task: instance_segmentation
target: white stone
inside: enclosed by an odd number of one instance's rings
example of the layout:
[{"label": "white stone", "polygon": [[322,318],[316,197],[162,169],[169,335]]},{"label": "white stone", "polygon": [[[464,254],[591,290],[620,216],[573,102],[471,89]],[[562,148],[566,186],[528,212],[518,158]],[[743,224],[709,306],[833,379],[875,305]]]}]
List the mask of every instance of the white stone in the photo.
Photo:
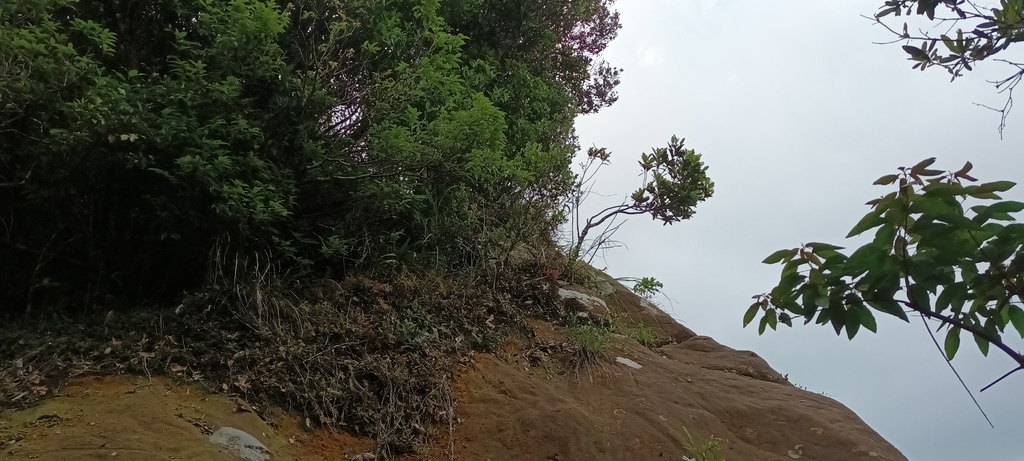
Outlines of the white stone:
[{"label": "white stone", "polygon": [[630,367],[636,369],[641,369],[642,365],[630,359],[622,357],[616,357],[616,362]]},{"label": "white stone", "polygon": [[573,299],[577,301],[589,310],[598,309],[604,314],[609,312],[606,302],[600,298],[576,291],[563,288],[558,288],[558,295],[564,300]]},{"label": "white stone", "polygon": [[268,461],[271,456],[270,450],[256,438],[241,430],[229,427],[222,427],[212,434],[209,439],[209,441],[228,450],[246,461]]}]

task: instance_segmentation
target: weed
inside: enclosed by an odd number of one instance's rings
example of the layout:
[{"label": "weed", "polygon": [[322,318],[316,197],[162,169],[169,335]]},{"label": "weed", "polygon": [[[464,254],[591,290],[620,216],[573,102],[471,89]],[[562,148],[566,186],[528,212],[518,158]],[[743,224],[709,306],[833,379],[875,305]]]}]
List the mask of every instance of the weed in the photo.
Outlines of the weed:
[{"label": "weed", "polygon": [[671,343],[672,341],[660,333],[654,328],[642,322],[635,321],[627,316],[617,315],[611,321],[611,328],[613,332],[626,336],[649,349],[655,349]]},{"label": "weed", "polygon": [[643,277],[635,282],[632,291],[638,295],[648,300],[650,300],[664,288],[664,284],[653,277]]},{"label": "weed", "polygon": [[698,444],[685,426],[682,429],[685,436],[685,447],[690,453],[692,457],[684,457],[685,460],[694,461],[725,461],[724,457],[719,453],[723,440],[712,435],[708,436],[702,443]]},{"label": "weed", "polygon": [[592,367],[599,366],[605,359],[607,350],[611,342],[610,330],[591,324],[572,325],[569,329],[569,336],[575,348],[570,361],[577,374],[582,367],[590,376]]},{"label": "weed", "polygon": [[647,348],[652,349],[666,345],[669,341],[649,326],[641,323],[628,332],[628,337],[636,341],[643,346]]}]

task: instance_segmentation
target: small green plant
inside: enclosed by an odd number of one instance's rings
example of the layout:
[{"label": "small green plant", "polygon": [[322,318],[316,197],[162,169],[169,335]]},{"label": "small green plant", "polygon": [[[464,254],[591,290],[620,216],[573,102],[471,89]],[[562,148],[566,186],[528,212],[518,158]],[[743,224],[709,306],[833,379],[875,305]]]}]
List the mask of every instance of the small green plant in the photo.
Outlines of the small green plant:
[{"label": "small green plant", "polygon": [[572,325],[569,329],[569,337],[575,348],[570,361],[577,374],[580,368],[584,368],[589,375],[592,367],[600,365],[606,358],[606,351],[611,343],[611,334],[609,330],[596,325],[588,324]]},{"label": "small green plant", "polygon": [[687,428],[683,427],[682,429],[685,436],[685,447],[690,453],[691,457],[684,457],[685,460],[694,461],[725,461],[724,457],[719,453],[722,447],[723,439],[710,435],[703,441],[699,445]]},{"label": "small green plant", "polygon": [[628,337],[636,341],[643,346],[652,349],[663,346],[669,342],[666,338],[661,335],[651,327],[645,324],[639,324],[631,329],[628,334]]},{"label": "small green plant", "polygon": [[664,284],[653,277],[644,277],[636,281],[632,289],[634,293],[648,300],[650,300],[664,288]]},{"label": "small green plant", "polygon": [[569,331],[570,337],[579,350],[579,354],[583,355],[589,360],[591,359],[596,360],[603,356],[605,351],[610,344],[610,334],[608,330],[592,324],[585,324],[571,327]]}]

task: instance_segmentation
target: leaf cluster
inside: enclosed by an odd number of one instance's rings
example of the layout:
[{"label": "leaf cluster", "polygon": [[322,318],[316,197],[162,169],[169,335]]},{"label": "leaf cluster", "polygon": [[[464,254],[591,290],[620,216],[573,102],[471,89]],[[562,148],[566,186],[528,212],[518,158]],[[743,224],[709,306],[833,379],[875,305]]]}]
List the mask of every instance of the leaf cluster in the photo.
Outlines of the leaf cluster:
[{"label": "leaf cluster", "polygon": [[[571,259],[578,259],[602,246],[619,227],[610,225],[618,218],[624,216],[648,214],[668,225],[692,218],[696,205],[714,195],[714,183],[707,174],[708,167],[703,163],[701,155],[694,150],[684,148],[684,140],[673,135],[666,147],[652,149],[651,153],[643,153],[638,163],[642,170],[642,184],[623,203],[605,208],[583,222],[578,216],[580,203],[591,192],[593,173],[588,174],[591,166],[598,162],[598,168],[609,163],[610,153],[604,148],[591,148],[588,152],[588,161],[584,165],[582,174],[577,177],[568,207],[575,232],[568,253]],[[590,251],[584,251],[589,233],[603,225],[607,226],[595,244],[590,246]]]},{"label": "leaf cluster", "polygon": [[938,330],[946,330],[945,353],[948,360],[957,353],[962,332],[969,333],[982,353],[987,355],[991,346],[996,346],[1024,368],[1024,357],[1006,344],[1003,336],[1008,329],[1024,339],[1024,236],[1024,225],[1015,222],[1014,213],[1024,210],[1024,203],[1001,199],[999,195],[1015,185],[1008,181],[973,184],[970,161],[957,171],[946,172],[930,168],[936,159],[931,158],[878,179],[876,185],[895,186],[896,190],[867,203],[872,209],[850,231],[848,238],[874,230],[873,240],[847,254],[837,245],[814,243],[777,251],[762,262],[783,265],[779,284],[769,292],[757,296],[743,318],[744,325],[749,325],[760,312],[759,334],[782,323],[791,327],[794,319],[832,326],[838,335],[845,330],[850,340],[863,328],[876,332],[875,313],[879,312],[909,321],[908,312],[939,322]]},{"label": "leaf cluster", "polygon": [[[974,69],[977,63],[1004,53],[1014,44],[1024,40],[1024,0],[1000,0],[995,6],[968,0],[886,0],[875,15],[873,19],[898,37],[896,41],[905,43],[902,47],[915,69],[924,70],[929,67],[939,67],[948,71],[953,80]],[[1002,108],[989,108],[1001,114],[1000,133],[1005,125],[1005,119],[1012,106],[1012,91],[1024,76],[1024,67],[1022,63],[1003,59],[1014,71],[1006,77],[993,82],[996,88],[1007,95],[1006,102]],[[910,32],[908,23],[904,22],[901,29],[881,22],[884,17],[923,16],[930,22],[937,23],[946,32],[935,34],[923,29],[917,34]]]}]

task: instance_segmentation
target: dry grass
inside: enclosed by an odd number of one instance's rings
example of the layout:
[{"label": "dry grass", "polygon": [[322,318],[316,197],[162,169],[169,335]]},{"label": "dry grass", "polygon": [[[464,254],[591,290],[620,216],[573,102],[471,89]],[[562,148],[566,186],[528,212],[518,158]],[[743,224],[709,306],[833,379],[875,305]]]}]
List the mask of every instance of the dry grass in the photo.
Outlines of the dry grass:
[{"label": "dry grass", "polygon": [[13,346],[0,349],[0,390],[0,407],[24,407],[49,395],[67,377],[84,374],[137,373],[167,374],[206,385],[213,390],[239,395],[263,413],[277,407],[300,413],[313,424],[333,426],[378,440],[377,454],[386,457],[413,451],[426,440],[432,427],[448,428],[455,416],[450,385],[456,364],[474,351],[498,348],[507,335],[524,333],[526,315],[545,315],[558,311],[536,269],[504,273],[500,279],[402,272],[365,277],[351,277],[341,281],[320,280],[301,288],[276,286],[272,268],[259,265],[258,255],[247,261],[237,260],[238,270],[221,270],[221,289],[193,295],[176,307],[136,310],[74,320],[55,318],[26,327],[0,328],[0,344]]}]

